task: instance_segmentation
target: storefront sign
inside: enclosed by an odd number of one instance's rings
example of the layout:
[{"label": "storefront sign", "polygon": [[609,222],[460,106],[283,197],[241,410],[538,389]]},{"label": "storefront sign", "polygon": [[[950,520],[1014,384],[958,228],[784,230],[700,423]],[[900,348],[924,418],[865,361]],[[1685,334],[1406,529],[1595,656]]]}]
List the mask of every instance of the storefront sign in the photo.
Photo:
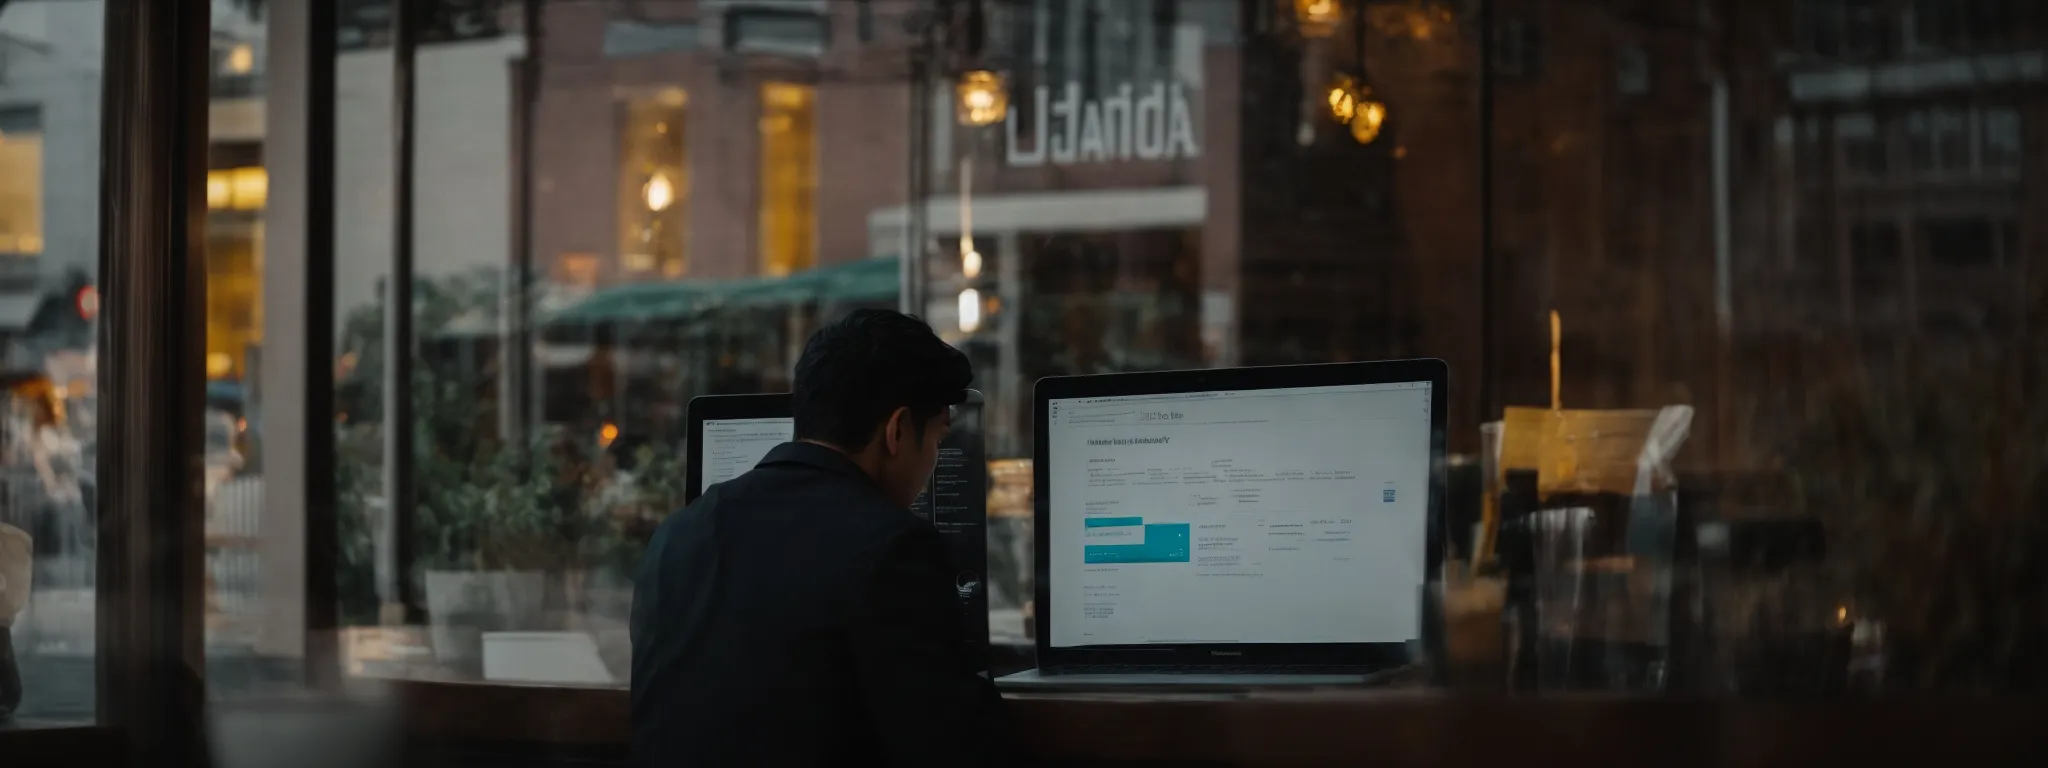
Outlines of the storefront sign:
[{"label": "storefront sign", "polygon": [[1050,85],[1035,88],[1032,134],[1038,137],[1029,150],[1019,147],[1018,110],[1012,109],[1006,123],[1007,161],[1010,166],[1033,167],[1046,164],[1061,165],[1135,160],[1158,161],[1200,157],[1200,151],[1193,130],[1190,102],[1185,84],[1156,82],[1141,90],[1128,82],[1106,96],[1083,101],[1080,83],[1066,83],[1059,98],[1054,102]]},{"label": "storefront sign", "polygon": [[[516,5],[505,0],[427,0],[423,3],[414,0],[415,5],[422,5],[420,39],[422,44],[458,42],[499,37],[504,33],[500,19],[504,11]],[[392,41],[394,0],[338,0],[336,11],[338,21],[335,33],[338,47],[344,52],[389,47]]]}]

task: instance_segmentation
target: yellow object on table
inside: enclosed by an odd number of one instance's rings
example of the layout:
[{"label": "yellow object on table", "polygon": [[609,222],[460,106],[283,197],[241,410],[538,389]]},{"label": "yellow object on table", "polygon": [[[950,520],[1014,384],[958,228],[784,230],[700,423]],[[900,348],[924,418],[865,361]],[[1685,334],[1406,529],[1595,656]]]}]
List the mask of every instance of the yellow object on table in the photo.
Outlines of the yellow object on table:
[{"label": "yellow object on table", "polygon": [[1621,410],[1553,410],[1542,431],[1538,472],[1538,491],[1541,498],[1563,493],[1608,493],[1627,496],[1649,492],[1653,474],[1668,471],[1671,460],[1688,435],[1693,411],[1690,406],[1679,405],[1655,409]]}]

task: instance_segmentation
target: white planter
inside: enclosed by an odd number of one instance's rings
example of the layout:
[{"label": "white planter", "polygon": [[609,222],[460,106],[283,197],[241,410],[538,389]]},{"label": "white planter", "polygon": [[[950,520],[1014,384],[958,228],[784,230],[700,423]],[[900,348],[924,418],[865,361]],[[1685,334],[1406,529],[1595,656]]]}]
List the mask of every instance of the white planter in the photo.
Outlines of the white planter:
[{"label": "white planter", "polygon": [[426,599],[430,620],[431,638],[437,661],[480,667],[482,659],[482,633],[536,629],[541,619],[545,586],[543,573],[524,571],[426,571],[425,576]]}]

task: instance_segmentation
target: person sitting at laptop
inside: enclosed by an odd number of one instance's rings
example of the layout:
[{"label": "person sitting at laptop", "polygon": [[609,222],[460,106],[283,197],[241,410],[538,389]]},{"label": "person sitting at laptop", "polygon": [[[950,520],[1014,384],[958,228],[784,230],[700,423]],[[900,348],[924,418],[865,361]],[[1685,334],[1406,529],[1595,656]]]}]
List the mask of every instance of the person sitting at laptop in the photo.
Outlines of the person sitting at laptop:
[{"label": "person sitting at laptop", "polygon": [[795,441],[773,448],[753,470],[717,486],[658,526],[636,577],[632,617],[632,765],[984,765],[1012,763],[1012,745],[1000,696],[962,649],[952,567],[939,533],[908,510],[928,482],[950,423],[949,407],[963,402],[973,373],[969,361],[914,316],[862,309],[811,336],[795,368],[792,403]]}]

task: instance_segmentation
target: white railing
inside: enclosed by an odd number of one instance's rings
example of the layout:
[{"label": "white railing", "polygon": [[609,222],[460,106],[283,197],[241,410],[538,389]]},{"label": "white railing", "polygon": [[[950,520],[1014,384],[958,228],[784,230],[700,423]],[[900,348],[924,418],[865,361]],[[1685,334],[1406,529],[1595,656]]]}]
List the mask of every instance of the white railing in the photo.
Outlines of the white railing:
[{"label": "white railing", "polygon": [[262,620],[262,567],[259,547],[264,486],[260,475],[240,475],[216,487],[207,503],[206,522],[207,621],[210,642],[236,644],[253,641]]},{"label": "white railing", "polygon": [[[36,540],[30,615],[23,621],[42,643],[69,649],[91,647],[93,628],[91,605],[96,572],[94,517],[82,503],[51,504],[33,467],[0,466],[0,523],[20,528]],[[205,520],[208,642],[243,645],[253,640],[263,613],[260,543],[263,489],[261,476],[243,475],[216,486],[207,504]]]}]

